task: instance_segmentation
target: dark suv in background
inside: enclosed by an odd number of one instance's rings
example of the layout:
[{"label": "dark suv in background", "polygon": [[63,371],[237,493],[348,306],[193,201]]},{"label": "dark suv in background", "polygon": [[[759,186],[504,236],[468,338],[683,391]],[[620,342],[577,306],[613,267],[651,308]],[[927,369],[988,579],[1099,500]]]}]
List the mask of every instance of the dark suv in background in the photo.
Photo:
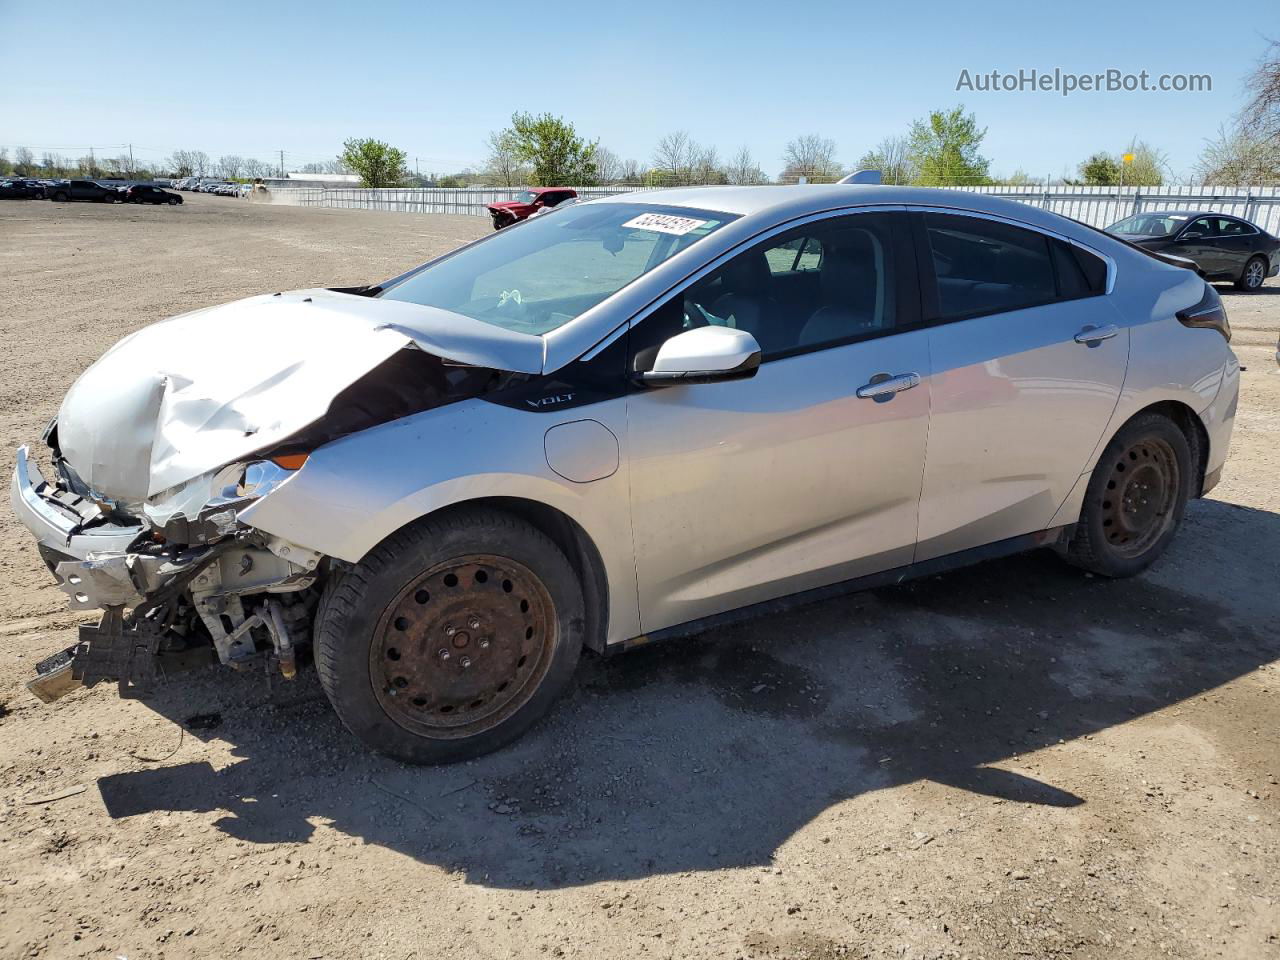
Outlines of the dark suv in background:
[{"label": "dark suv in background", "polygon": [[12,178],[0,178],[0,199],[40,199],[44,197],[44,186],[39,182],[30,178],[16,177]]},{"label": "dark suv in background", "polygon": [[107,186],[92,180],[69,180],[57,183],[46,189],[46,196],[53,201],[88,201],[112,203],[123,199],[121,192],[116,187]]}]

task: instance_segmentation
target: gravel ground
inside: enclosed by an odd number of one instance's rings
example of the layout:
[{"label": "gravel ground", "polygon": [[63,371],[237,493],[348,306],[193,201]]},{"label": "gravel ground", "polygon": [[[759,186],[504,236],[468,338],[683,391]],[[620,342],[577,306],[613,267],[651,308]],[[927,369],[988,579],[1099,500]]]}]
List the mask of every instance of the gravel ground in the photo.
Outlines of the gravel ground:
[{"label": "gravel ground", "polygon": [[[1194,503],[1174,547],[1149,574],[1105,583],[1037,554],[831,602],[610,660],[587,659],[565,704],[517,745],[477,763],[414,770],[367,754],[338,725],[308,668],[291,684],[212,670],[142,703],[99,687],[45,708],[21,689],[35,661],[72,641],[74,626],[24,530],[3,510],[0,523],[0,956],[140,958],[733,957],[751,958],[1280,957],[1280,595],[1279,379],[1273,354],[1280,325],[1280,285],[1250,296],[1225,293],[1245,370],[1232,459],[1212,498]],[[191,197],[180,209],[6,202],[0,216],[0,448],[34,441],[73,378],[120,335],[170,314],[262,291],[374,281],[488,230],[482,219],[269,207],[217,197]]]}]

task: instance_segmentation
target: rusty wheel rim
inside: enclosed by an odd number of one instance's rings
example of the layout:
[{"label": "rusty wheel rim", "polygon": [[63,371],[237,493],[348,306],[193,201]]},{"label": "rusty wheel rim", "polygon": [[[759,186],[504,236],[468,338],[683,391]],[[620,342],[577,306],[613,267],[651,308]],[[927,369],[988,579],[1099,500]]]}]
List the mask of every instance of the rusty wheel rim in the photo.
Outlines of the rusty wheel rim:
[{"label": "rusty wheel rim", "polygon": [[1180,472],[1177,458],[1171,446],[1163,440],[1149,437],[1134,444],[1115,458],[1103,497],[1102,522],[1104,536],[1109,546],[1125,558],[1138,557],[1152,547],[1172,525],[1180,486]]},{"label": "rusty wheel rim", "polygon": [[556,641],[557,624],[553,600],[543,583],[531,570],[510,558],[476,554],[439,563],[405,585],[381,615],[370,649],[370,676],[377,699],[387,715],[399,725],[419,735],[437,738],[461,738],[491,729],[512,715],[533,696],[549,666]]}]

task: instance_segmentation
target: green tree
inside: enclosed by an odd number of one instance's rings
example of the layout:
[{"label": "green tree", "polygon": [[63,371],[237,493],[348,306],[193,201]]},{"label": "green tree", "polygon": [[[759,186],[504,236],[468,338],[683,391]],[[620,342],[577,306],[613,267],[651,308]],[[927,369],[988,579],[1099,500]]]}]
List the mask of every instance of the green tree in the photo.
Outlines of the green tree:
[{"label": "green tree", "polygon": [[883,183],[889,185],[904,185],[912,183],[916,179],[917,173],[912,164],[911,144],[909,138],[902,136],[891,136],[886,138],[872,150],[866,152],[859,161],[856,170],[880,170]]},{"label": "green tree", "polygon": [[35,159],[30,149],[22,146],[16,147],[13,164],[13,172],[19,176],[32,176],[36,171]]},{"label": "green tree", "polygon": [[509,131],[512,145],[518,160],[531,166],[530,183],[541,186],[590,186],[596,183],[595,155],[599,141],[588,142],[578,135],[573,125],[548,113],[535,116],[527,113],[515,113]]},{"label": "green tree", "polygon": [[988,172],[990,161],[978,152],[987,130],[977,128],[975,115],[964,113],[964,106],[960,105],[950,110],[936,110],[931,112],[927,120],[918,120],[913,123],[909,137],[910,149],[910,162],[915,171],[915,184],[928,186],[971,186],[989,183]]},{"label": "green tree", "polygon": [[1114,157],[1106,152],[1098,151],[1079,164],[1080,181],[1083,185],[1094,186],[1105,186],[1118,185],[1121,181],[1121,163]]},{"label": "green tree", "polygon": [[1131,157],[1131,162],[1123,164],[1121,184],[1125,185],[1158,186],[1162,184],[1169,167],[1166,155],[1146,142],[1134,139],[1123,152]]},{"label": "green tree", "polygon": [[343,164],[360,176],[362,185],[371,188],[393,187],[401,185],[409,176],[405,152],[379,140],[351,138],[345,141],[343,152],[340,159]]},{"label": "green tree", "polygon": [[1217,137],[1208,141],[1196,166],[1196,176],[1199,182],[1208,185],[1227,184],[1241,186],[1280,185],[1280,138],[1269,139],[1257,133],[1247,125],[1236,125],[1230,128],[1220,127]]}]

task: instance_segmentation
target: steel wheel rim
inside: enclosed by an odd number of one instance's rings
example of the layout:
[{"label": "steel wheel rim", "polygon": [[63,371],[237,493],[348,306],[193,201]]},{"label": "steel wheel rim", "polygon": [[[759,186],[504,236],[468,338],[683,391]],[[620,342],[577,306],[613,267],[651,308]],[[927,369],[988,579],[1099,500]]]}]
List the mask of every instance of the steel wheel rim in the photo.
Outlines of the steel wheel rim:
[{"label": "steel wheel rim", "polygon": [[1172,445],[1158,438],[1146,438],[1135,443],[1115,457],[1103,496],[1102,509],[1103,535],[1110,547],[1122,556],[1128,558],[1140,556],[1152,547],[1172,525],[1180,487],[1180,467]]},{"label": "steel wheel rim", "polygon": [[1262,281],[1263,268],[1260,262],[1254,261],[1249,265],[1247,275],[1247,282],[1249,286],[1260,286]]},{"label": "steel wheel rim", "polygon": [[414,734],[439,739],[453,739],[475,735],[499,725],[529,701],[548,670],[558,635],[554,603],[544,584],[530,569],[508,557],[473,555],[441,562],[407,583],[382,613],[370,646],[370,676],[376,699],[391,720]]}]

